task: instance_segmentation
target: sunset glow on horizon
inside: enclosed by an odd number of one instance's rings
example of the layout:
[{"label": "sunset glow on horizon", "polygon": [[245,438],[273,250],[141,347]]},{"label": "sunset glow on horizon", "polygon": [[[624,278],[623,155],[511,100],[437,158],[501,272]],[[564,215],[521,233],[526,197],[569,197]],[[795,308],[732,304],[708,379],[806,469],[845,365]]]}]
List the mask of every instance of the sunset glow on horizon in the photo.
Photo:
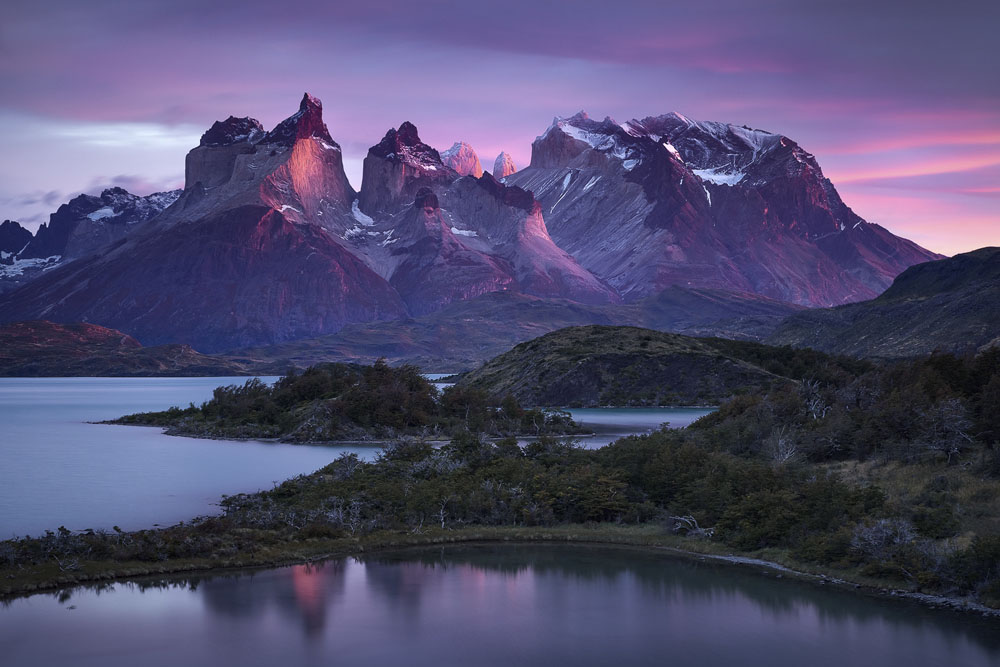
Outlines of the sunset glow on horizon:
[{"label": "sunset glow on horizon", "polygon": [[1000,5],[962,0],[945,6],[924,2],[828,3],[718,1],[674,6],[659,2],[533,4],[520,1],[496,4],[428,2],[302,3],[294,8],[275,3],[217,2],[208,7],[192,0],[129,3],[13,0],[0,11],[0,145],[5,157],[0,173],[0,219],[13,218],[33,230],[71,196],[117,184],[139,194],[182,186],[184,156],[213,121],[232,115],[257,117],[268,129],[293,112],[304,90],[323,100],[326,124],[343,148],[345,167],[354,189],[360,188],[361,160],[388,129],[408,120],[417,125],[423,140],[442,151],[458,140],[472,144],[487,170],[503,149],[522,169],[530,160],[531,142],[557,117],[585,109],[594,117],[624,120],[676,111],[695,119],[728,122],[785,134],[813,153],[848,205],[861,216],[934,251],[951,254],[1000,243],[1000,79],[994,71],[1000,55],[993,34],[1000,20]]}]

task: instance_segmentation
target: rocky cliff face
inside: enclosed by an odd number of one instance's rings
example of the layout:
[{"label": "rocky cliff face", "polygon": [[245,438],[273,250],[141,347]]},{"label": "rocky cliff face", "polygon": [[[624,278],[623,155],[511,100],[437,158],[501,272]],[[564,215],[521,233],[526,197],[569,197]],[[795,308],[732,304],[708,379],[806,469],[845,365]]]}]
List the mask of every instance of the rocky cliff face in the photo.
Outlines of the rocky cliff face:
[{"label": "rocky cliff face", "polygon": [[31,241],[18,255],[20,259],[43,258],[58,256],[69,258],[82,257],[122,238],[139,224],[157,215],[173,203],[180,196],[180,191],[163,192],[141,197],[134,195],[119,187],[105,189],[100,196],[81,195],[61,206],[50,218],[49,222],[41,226]]},{"label": "rocky cliff face", "polygon": [[499,180],[503,179],[517,171],[513,158],[506,152],[501,152],[497,157],[494,163],[492,175]]},{"label": "rocky cliff face", "polygon": [[0,252],[6,253],[5,259],[19,253],[32,239],[32,234],[28,230],[23,228],[17,221],[5,220],[0,225]]},{"label": "rocky cliff face", "polygon": [[675,113],[617,124],[610,118],[599,122],[582,113],[556,121],[533,143],[531,166],[504,179],[533,192],[542,204],[552,238],[586,268],[612,286],[628,300],[642,298],[672,285],[746,291],[809,306],[837,304],[876,296],[905,267],[938,256],[861,219],[844,204],[812,156],[788,138],[763,131],[715,123],[697,123]]},{"label": "rocky cliff face", "polygon": [[471,176],[478,178],[482,176],[483,172],[478,156],[471,146],[463,142],[456,142],[453,146],[440,154],[444,164],[462,176]]},{"label": "rocky cliff face", "polygon": [[438,151],[421,141],[417,129],[412,123],[405,122],[396,129],[390,129],[379,143],[370,148],[363,164],[363,179],[359,199],[359,210],[369,216],[397,214],[412,204],[418,191],[425,187],[446,186],[460,176],[444,164]]},{"label": "rocky cliff face", "polygon": [[[526,294],[567,298],[588,303],[607,303],[619,300],[614,292],[582,268],[549,237],[540,208],[531,193],[515,187],[506,187],[488,175],[463,177],[443,164],[435,150],[420,141],[416,127],[406,122],[397,130],[390,130],[380,144],[371,148],[366,159],[365,178],[359,200],[361,211],[367,213],[348,237],[363,257],[401,293],[412,315],[423,315],[453,302],[496,291],[515,291]],[[401,208],[399,203],[410,191],[414,193],[409,205]]]},{"label": "rocky cliff face", "polygon": [[61,322],[89,321],[124,330],[146,344],[182,341],[206,352],[333,332],[349,322],[405,317],[406,309],[394,289],[345,246],[340,234],[355,222],[351,209],[356,197],[344,174],[340,149],[328,135],[319,101],[306,94],[297,113],[266,134],[255,120],[232,118],[212,126],[187,160],[186,188],[172,207],[135,233],[105,248],[102,253],[47,272],[0,302],[0,320],[11,321],[43,317]]},{"label": "rocky cliff face", "polygon": [[199,146],[189,152],[186,162],[186,186],[177,208],[157,221],[161,227],[175,222],[209,216],[244,205],[265,205],[281,212],[296,222],[316,224],[339,236],[354,224],[352,208],[356,195],[344,172],[341,148],[331,137],[322,117],[322,103],[313,96],[304,94],[297,112],[265,134],[259,122],[251,118],[231,118],[216,123],[203,136]]}]

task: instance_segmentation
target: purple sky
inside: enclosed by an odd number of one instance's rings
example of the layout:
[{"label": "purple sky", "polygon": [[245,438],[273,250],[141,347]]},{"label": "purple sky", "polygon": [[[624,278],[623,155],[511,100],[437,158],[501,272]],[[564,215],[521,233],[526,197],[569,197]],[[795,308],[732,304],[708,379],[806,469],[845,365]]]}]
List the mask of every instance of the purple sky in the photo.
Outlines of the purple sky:
[{"label": "purple sky", "polygon": [[359,188],[361,159],[389,128],[410,119],[427,142],[443,150],[459,139],[472,144],[488,170],[500,149],[510,152],[520,167],[528,163],[531,141],[557,116],[582,110],[619,121],[676,110],[693,118],[737,123],[786,134],[814,153],[845,199],[860,215],[934,250],[950,254],[1000,242],[1000,88],[997,1],[797,0],[503,2],[302,1],[298,2],[4,0],[0,16],[0,218],[17,218],[33,229],[71,195],[115,183],[141,194],[182,184],[184,155],[213,121],[231,115],[253,115],[269,127],[294,112],[304,90],[322,98],[330,133],[343,145],[349,178]]}]

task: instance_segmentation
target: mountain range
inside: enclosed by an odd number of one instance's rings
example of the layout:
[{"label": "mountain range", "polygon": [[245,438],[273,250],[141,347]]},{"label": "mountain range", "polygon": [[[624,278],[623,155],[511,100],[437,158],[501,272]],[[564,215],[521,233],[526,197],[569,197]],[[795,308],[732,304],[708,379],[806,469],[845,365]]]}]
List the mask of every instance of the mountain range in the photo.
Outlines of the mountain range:
[{"label": "mountain range", "polygon": [[[591,120],[585,113],[557,119],[533,142],[531,163],[519,171],[505,152],[495,159],[494,173],[484,172],[473,149],[460,141],[442,153],[423,142],[412,122],[390,128],[365,156],[360,191],[355,191],[344,173],[342,152],[323,120],[320,100],[305,94],[297,111],[268,132],[255,118],[233,116],[212,125],[186,157],[184,190],[139,197],[116,188],[65,203],[30,240],[15,222],[0,227],[0,278],[9,289],[0,296],[0,322],[44,319],[59,322],[90,322],[125,332],[144,344],[185,343],[207,353],[275,344],[337,333],[346,328],[419,320],[500,292],[549,303],[553,308],[627,311],[669,292],[671,304],[687,289],[695,302],[708,290],[733,296],[714,300],[713,318],[695,322],[713,334],[712,322],[731,324],[759,310],[761,297],[778,304],[786,315],[801,307],[833,306],[878,296],[906,267],[940,257],[859,217],[845,205],[811,154],[783,135],[669,114],[621,123]],[[616,315],[611,321],[630,324],[629,315]]]}]

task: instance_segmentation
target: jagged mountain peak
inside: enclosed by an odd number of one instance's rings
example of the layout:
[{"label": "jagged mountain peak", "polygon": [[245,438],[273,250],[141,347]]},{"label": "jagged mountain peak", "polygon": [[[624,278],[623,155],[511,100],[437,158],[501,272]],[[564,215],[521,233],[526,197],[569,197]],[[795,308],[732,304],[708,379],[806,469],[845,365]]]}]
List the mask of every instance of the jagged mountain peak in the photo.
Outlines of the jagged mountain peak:
[{"label": "jagged mountain peak", "polygon": [[478,178],[484,173],[478,156],[472,146],[464,142],[456,142],[448,149],[440,153],[443,163],[447,166],[463,176],[472,176]]},{"label": "jagged mountain peak", "polygon": [[230,145],[243,142],[253,143],[259,139],[265,134],[265,130],[259,121],[253,118],[229,116],[225,121],[217,121],[202,135],[199,146],[216,147]]},{"label": "jagged mountain peak", "polygon": [[504,151],[498,155],[494,163],[492,175],[498,179],[502,179],[516,172],[517,168],[511,155]]},{"label": "jagged mountain peak", "polygon": [[437,150],[421,141],[418,131],[415,125],[408,121],[404,121],[398,128],[390,128],[380,142],[369,149],[369,154],[380,158],[399,161],[423,168],[433,170],[444,166],[441,156]]},{"label": "jagged mountain peak", "polygon": [[363,180],[358,202],[361,212],[370,216],[383,212],[396,212],[410,205],[416,193],[423,187],[445,186],[461,177],[457,172],[445,164],[437,150],[421,141],[416,127],[408,121],[388,131],[380,142],[370,148],[363,164]]},{"label": "jagged mountain peak", "polygon": [[866,222],[846,206],[812,155],[786,136],[741,125],[693,120],[675,112],[616,124],[609,118],[599,122],[582,113],[558,119],[533,142],[530,167],[505,178],[505,183],[529,189],[541,203],[551,238],[628,299],[637,299],[674,284],[748,291],[805,305],[830,305],[875,296],[901,269],[935,255]]},{"label": "jagged mountain peak", "polygon": [[280,123],[260,141],[264,144],[276,143],[289,146],[294,144],[296,140],[313,137],[319,139],[335,149],[340,150],[340,146],[333,140],[322,117],[322,105],[321,100],[305,92],[297,112]]},{"label": "jagged mountain peak", "polygon": [[31,241],[32,237],[31,232],[24,228],[18,222],[10,220],[4,220],[0,225],[0,252],[6,253],[6,257],[0,257],[0,260],[8,259],[9,257],[17,254]]}]

